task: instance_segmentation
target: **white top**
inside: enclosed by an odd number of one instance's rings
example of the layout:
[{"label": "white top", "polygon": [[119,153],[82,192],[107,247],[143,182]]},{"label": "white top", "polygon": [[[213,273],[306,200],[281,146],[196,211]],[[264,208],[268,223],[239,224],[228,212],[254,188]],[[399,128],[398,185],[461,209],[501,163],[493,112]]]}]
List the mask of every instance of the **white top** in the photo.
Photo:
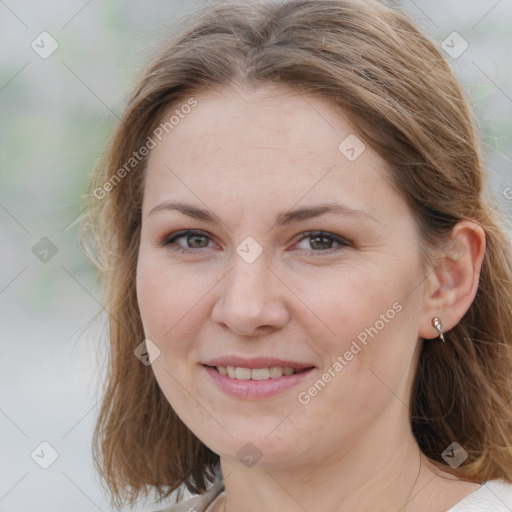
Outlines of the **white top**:
[{"label": "white top", "polygon": [[[512,512],[512,484],[497,480],[493,480],[485,483],[478,489],[469,495],[446,512]],[[224,486],[222,481],[218,481],[207,493],[193,497],[180,503],[161,510],[156,512],[206,512],[210,511],[213,504],[224,493]]]},{"label": "white top", "polygon": [[497,480],[493,480],[487,482],[475,491],[447,511],[448,512],[512,512],[512,484]]}]

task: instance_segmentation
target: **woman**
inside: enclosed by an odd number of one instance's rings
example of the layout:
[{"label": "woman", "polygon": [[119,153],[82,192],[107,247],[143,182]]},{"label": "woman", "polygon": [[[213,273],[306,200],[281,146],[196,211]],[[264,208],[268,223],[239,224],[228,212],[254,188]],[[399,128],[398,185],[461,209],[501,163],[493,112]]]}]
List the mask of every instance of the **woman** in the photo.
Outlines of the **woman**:
[{"label": "woman", "polygon": [[299,0],[278,3],[232,2],[205,7],[159,55],[143,75],[112,138],[103,166],[94,175],[82,237],[104,280],[109,314],[111,365],[95,438],[96,461],[117,505],[153,491],[161,498],[185,487],[197,496],[166,511],[404,511],[504,511],[512,508],[512,312],[511,248],[494,207],[484,196],[485,173],[467,99],[437,47],[405,15],[376,3],[357,0]]}]

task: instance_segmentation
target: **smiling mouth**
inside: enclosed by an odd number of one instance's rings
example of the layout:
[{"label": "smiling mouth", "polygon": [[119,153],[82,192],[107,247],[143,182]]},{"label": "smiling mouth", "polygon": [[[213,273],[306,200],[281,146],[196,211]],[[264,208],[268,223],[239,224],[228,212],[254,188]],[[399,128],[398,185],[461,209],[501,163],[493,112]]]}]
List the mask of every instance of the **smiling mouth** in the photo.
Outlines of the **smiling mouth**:
[{"label": "smiling mouth", "polygon": [[314,367],[297,369],[290,367],[280,367],[276,366],[260,368],[253,368],[229,366],[209,366],[222,375],[238,380],[267,380],[290,376],[295,374],[302,373],[309,370]]}]

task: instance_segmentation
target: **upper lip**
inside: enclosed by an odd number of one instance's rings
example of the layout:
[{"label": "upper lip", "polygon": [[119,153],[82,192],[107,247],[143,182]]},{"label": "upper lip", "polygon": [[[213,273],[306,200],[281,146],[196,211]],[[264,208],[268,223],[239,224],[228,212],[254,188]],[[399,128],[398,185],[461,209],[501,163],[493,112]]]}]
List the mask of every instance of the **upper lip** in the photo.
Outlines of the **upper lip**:
[{"label": "upper lip", "polygon": [[215,367],[222,366],[226,366],[243,367],[252,369],[257,368],[280,367],[288,367],[298,369],[304,369],[313,367],[315,365],[295,361],[265,357],[250,358],[250,359],[234,356],[224,356],[208,360],[202,364]]}]

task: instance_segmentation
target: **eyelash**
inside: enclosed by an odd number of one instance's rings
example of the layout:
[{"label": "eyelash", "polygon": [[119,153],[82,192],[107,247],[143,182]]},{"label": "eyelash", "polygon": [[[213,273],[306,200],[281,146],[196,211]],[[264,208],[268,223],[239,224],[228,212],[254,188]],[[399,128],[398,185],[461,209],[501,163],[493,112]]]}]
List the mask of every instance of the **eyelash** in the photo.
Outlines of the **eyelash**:
[{"label": "eyelash", "polygon": [[[177,252],[191,254],[207,248],[186,248],[176,244],[177,240],[193,235],[197,235],[211,239],[211,237],[205,232],[198,230],[184,230],[172,234],[165,238],[161,245]],[[351,246],[351,242],[332,233],[316,230],[318,231],[310,231],[302,232],[297,243],[298,243],[307,238],[323,238],[338,243],[340,247],[336,248],[332,248],[325,250],[317,250],[311,249],[312,252],[319,253],[329,253],[343,249]]]}]

